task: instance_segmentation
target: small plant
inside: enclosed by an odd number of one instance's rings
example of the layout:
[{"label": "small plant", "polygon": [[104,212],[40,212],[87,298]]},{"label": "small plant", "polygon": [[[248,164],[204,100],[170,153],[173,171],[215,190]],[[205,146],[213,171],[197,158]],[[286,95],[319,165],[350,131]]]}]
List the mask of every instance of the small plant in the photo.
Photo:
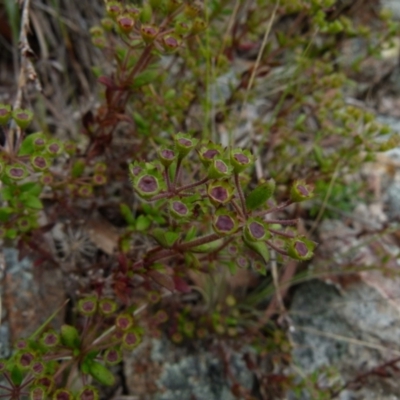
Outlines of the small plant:
[{"label": "small plant", "polygon": [[[397,146],[396,135],[383,143],[374,140],[388,130],[376,122],[371,114],[346,103],[345,94],[353,88],[350,76],[400,30],[384,12],[377,20],[379,28],[375,33],[356,16],[350,20],[343,12],[333,13],[333,0],[317,0],[312,2],[284,1],[275,10],[273,2],[258,1],[251,5],[239,4],[235,13],[230,1],[216,0],[201,2],[175,0],[145,1],[140,7],[128,2],[105,0],[105,17],[89,30],[92,44],[104,54],[103,64],[91,68],[103,90],[98,107],[83,114],[81,134],[70,140],[62,140],[43,131],[36,131],[40,114],[17,105],[0,104],[0,122],[5,138],[0,150],[0,239],[35,257],[38,269],[45,260],[64,272],[67,293],[75,315],[73,322],[52,328],[52,317],[29,338],[17,340],[12,357],[0,361],[0,397],[10,399],[99,399],[101,385],[115,385],[114,366],[120,364],[125,352],[134,350],[146,337],[159,337],[164,333],[177,345],[196,339],[220,339],[236,345],[250,344],[261,354],[279,349],[286,366],[290,347],[280,329],[266,330],[264,317],[248,286],[235,291],[228,279],[243,270],[256,276],[256,286],[270,279],[271,264],[285,268],[286,260],[310,261],[317,244],[298,228],[299,216],[309,219],[320,212],[320,205],[308,201],[328,191],[334,174],[356,171],[362,162],[372,159],[375,152]],[[108,223],[119,228],[110,250],[96,246],[86,227],[92,214],[102,214],[104,209],[111,210]],[[371,43],[368,54],[346,65],[337,54],[346,41],[357,36]],[[219,81],[232,71],[232,61],[238,54],[248,59],[245,69],[237,74],[226,96],[217,94]],[[251,121],[251,128],[241,135],[237,127],[242,125],[241,111],[254,113],[256,99],[268,99],[266,113]],[[339,183],[332,186],[333,201],[344,209],[351,196]],[[188,293],[201,293],[197,299],[201,306],[189,305],[180,300]],[[264,36],[267,21],[272,22],[268,45],[259,47],[258,38]],[[50,233],[55,238],[57,255],[43,238]],[[80,286],[69,289],[72,269]],[[283,378],[281,387],[291,388],[291,377]],[[65,228],[64,236],[56,237],[59,224]],[[258,48],[257,61],[252,60],[251,49]],[[83,221],[78,228],[67,219]],[[301,207],[303,202],[315,208]]]}]

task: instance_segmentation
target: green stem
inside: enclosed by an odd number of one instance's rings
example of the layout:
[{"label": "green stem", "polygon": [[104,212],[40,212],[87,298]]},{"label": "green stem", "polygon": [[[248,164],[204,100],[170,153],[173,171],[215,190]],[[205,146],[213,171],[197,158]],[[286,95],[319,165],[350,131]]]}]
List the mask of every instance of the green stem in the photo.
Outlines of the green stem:
[{"label": "green stem", "polygon": [[186,251],[184,250],[189,250],[194,247],[196,247],[200,245],[212,242],[221,238],[220,237],[217,233],[213,233],[205,236],[203,236],[188,242],[182,243],[178,246],[178,249],[181,250]]}]

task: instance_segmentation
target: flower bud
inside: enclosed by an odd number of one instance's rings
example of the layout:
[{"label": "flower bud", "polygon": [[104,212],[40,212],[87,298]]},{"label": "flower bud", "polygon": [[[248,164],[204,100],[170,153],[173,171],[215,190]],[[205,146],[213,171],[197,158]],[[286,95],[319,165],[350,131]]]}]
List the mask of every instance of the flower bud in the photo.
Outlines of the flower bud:
[{"label": "flower bud", "polygon": [[14,165],[7,166],[5,172],[8,177],[13,180],[20,180],[25,178],[28,174],[28,173],[24,165],[18,164],[12,164]]},{"label": "flower bud", "polygon": [[315,247],[315,243],[308,239],[303,237],[301,238],[294,238],[289,240],[286,244],[286,249],[289,256],[294,259],[299,260],[306,260],[310,259],[313,255],[313,251]]},{"label": "flower bud", "polygon": [[153,11],[151,6],[150,3],[146,2],[143,6],[141,10],[140,17],[140,21],[143,23],[141,24],[146,24],[150,22],[152,18]]},{"label": "flower bud", "polygon": [[176,332],[172,335],[171,339],[174,343],[179,344],[183,342],[183,336],[180,332]]},{"label": "flower bud", "polygon": [[171,34],[167,34],[162,37],[161,44],[162,42],[163,47],[168,53],[172,53],[173,52],[179,48],[181,43],[180,41],[175,35]]},{"label": "flower bud", "polygon": [[51,185],[53,182],[53,176],[50,174],[42,174],[42,176],[40,178],[40,183],[44,185]]},{"label": "flower bud", "polygon": [[111,18],[116,19],[123,11],[123,5],[116,1],[111,1],[106,4],[106,9],[107,13]]},{"label": "flower bud", "polygon": [[104,354],[103,358],[105,363],[109,365],[116,365],[121,362],[122,358],[122,356],[120,350],[113,348],[111,349],[107,349]]},{"label": "flower bud", "polygon": [[189,18],[194,18],[201,12],[203,8],[201,2],[196,0],[185,4],[184,13],[185,16]]},{"label": "flower bud", "polygon": [[97,186],[101,186],[105,184],[106,184],[107,180],[106,176],[102,174],[95,174],[94,176],[93,174],[92,181],[93,185]]},{"label": "flower bud", "polygon": [[159,30],[159,28],[155,26],[151,25],[142,25],[140,29],[140,32],[143,39],[146,43],[151,43],[157,37]]},{"label": "flower bud", "polygon": [[183,4],[183,0],[167,0],[166,9],[167,9],[167,13],[170,14],[174,12]]},{"label": "flower bud", "polygon": [[175,27],[174,29],[175,33],[181,36],[184,36],[190,33],[191,31],[191,23],[187,21],[183,20],[180,20],[175,23]]},{"label": "flower bud", "polygon": [[191,33],[195,35],[202,32],[207,29],[207,24],[205,20],[201,18],[198,17],[193,21],[191,29]]},{"label": "flower bud", "polygon": [[44,137],[38,137],[34,139],[33,143],[35,150],[40,150],[44,149],[45,145],[46,145],[46,141]]},{"label": "flower bud", "polygon": [[47,376],[43,376],[36,379],[33,384],[35,386],[44,388],[46,392],[47,393],[53,390],[55,384],[54,381],[53,377],[49,376],[45,375]]},{"label": "flower bud", "polygon": [[213,224],[213,228],[215,232],[222,236],[225,236],[234,234],[237,230],[237,223],[236,219],[232,214],[225,212],[220,212],[222,213],[217,213],[214,217]]},{"label": "flower bud", "polygon": [[78,310],[82,315],[89,316],[94,315],[97,309],[97,299],[95,296],[91,296],[79,300],[78,303],[78,307],[77,305]]},{"label": "flower bud", "polygon": [[108,18],[105,18],[101,19],[101,25],[104,30],[108,32],[112,31],[114,24],[112,20],[113,19]]},{"label": "flower bud", "polygon": [[290,198],[292,202],[301,202],[312,198],[314,189],[311,185],[307,185],[304,181],[300,180],[294,183],[291,188],[290,194]]},{"label": "flower bud", "polygon": [[21,232],[25,232],[29,231],[32,226],[32,224],[29,218],[24,216],[17,219],[17,225],[19,229]]},{"label": "flower bud", "polygon": [[95,37],[96,36],[102,36],[104,32],[103,33],[103,29],[99,26],[95,26],[91,27],[89,31],[91,35],[91,36]]},{"label": "flower bud", "polygon": [[116,20],[118,25],[120,29],[123,33],[128,34],[133,30],[135,24],[135,20],[128,14],[121,14],[123,15],[119,15]]},{"label": "flower bud", "polygon": [[6,125],[8,122],[12,114],[11,110],[11,106],[9,105],[4,104],[0,104],[0,125]]},{"label": "flower bud", "polygon": [[97,389],[95,387],[87,385],[88,386],[84,386],[79,392],[76,397],[76,400],[99,400],[99,393]]},{"label": "flower bud", "polygon": [[91,41],[94,46],[100,49],[104,49],[106,47],[107,43],[105,37],[100,37],[101,36],[97,37],[93,37]]},{"label": "flower bud", "polygon": [[30,124],[33,118],[33,114],[30,110],[22,109],[17,109],[12,112],[12,116],[18,126],[22,129],[26,129]]},{"label": "flower bud", "polygon": [[228,203],[231,199],[233,195],[234,191],[234,187],[230,183],[226,181],[214,181],[208,185],[207,189],[207,193],[211,202],[216,206]]}]

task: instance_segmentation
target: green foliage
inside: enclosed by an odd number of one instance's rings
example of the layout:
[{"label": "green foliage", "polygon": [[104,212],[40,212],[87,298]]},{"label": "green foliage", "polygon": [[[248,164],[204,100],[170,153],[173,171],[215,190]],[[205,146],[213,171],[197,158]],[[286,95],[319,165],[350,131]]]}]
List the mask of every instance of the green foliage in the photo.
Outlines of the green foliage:
[{"label": "green foliage", "polygon": [[[376,122],[371,114],[346,103],[345,94],[355,87],[351,79],[363,60],[380,52],[384,43],[399,34],[399,27],[384,12],[376,21],[376,32],[356,17],[350,19],[343,11],[331,14],[332,0],[282,1],[266,46],[256,62],[236,76],[227,96],[214,96],[220,79],[233,70],[231,58],[256,46],[266,24],[274,14],[274,3],[260,0],[255,7],[241,7],[230,33],[233,6],[230,1],[214,0],[203,3],[177,0],[145,1],[141,7],[106,0],[106,18],[90,30],[92,44],[104,52],[104,63],[92,68],[104,90],[98,107],[82,116],[83,139],[75,142],[58,139],[46,133],[27,131],[35,122],[35,112],[0,103],[0,121],[6,140],[0,151],[0,240],[18,243],[22,249],[38,249],[34,255],[57,262],[57,256],[37,245],[52,226],[65,219],[65,214],[82,215],[116,204],[119,228],[114,251],[107,254],[107,278],[112,294],[102,297],[104,282],[95,277],[83,289],[89,294],[74,301],[76,320],[53,330],[48,321],[37,335],[19,342],[11,358],[0,362],[0,374],[6,375],[9,386],[0,388],[11,399],[29,391],[32,398],[100,398],[96,388],[68,385],[78,373],[84,382],[91,377],[101,385],[112,386],[116,382],[110,367],[121,362],[123,351],[131,351],[141,343],[144,335],[157,337],[165,331],[176,344],[192,339],[245,337],[245,344],[281,347],[284,341],[264,332],[265,321],[258,310],[245,309],[245,300],[229,290],[229,277],[240,270],[256,276],[258,284],[270,275],[269,261],[284,267],[288,258],[303,262],[311,259],[317,243],[297,231],[294,210],[306,212],[300,203],[312,199],[314,194],[341,209],[348,210],[357,188],[331,181],[335,173],[357,171],[361,163],[372,158],[375,152],[399,145],[397,136],[383,143],[374,140],[388,130]],[[239,147],[236,127],[241,125],[240,112],[256,99],[268,97],[268,117],[258,116],[243,147]],[[346,64],[339,55],[347,40],[358,38],[368,42],[368,53]],[[200,307],[168,301],[168,294],[190,293],[194,286],[202,295]],[[255,170],[267,170],[269,176],[257,181]],[[319,213],[321,205],[311,202],[311,217]],[[101,259],[87,261],[97,268]],[[146,293],[139,301],[132,293]],[[230,138],[218,137],[227,130]]]}]

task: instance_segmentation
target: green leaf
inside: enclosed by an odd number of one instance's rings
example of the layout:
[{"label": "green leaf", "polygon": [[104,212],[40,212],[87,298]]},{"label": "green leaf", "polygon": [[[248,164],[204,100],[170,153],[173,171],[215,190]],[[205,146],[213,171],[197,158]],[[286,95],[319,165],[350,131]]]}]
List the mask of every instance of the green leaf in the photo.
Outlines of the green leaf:
[{"label": "green leaf", "polygon": [[148,69],[146,70],[135,77],[133,82],[130,86],[130,88],[135,89],[148,84],[152,82],[156,79],[159,74],[159,70],[157,69]]},{"label": "green leaf", "polygon": [[36,209],[43,209],[43,205],[40,199],[36,196],[32,195],[28,193],[23,194],[25,195],[21,195],[20,200],[23,205],[29,208]]},{"label": "green leaf", "polygon": [[165,233],[165,237],[167,245],[167,247],[172,247],[178,239],[180,235],[180,234],[176,232],[172,232],[170,231]]},{"label": "green leaf", "polygon": [[5,237],[9,239],[15,239],[17,235],[17,230],[16,230],[12,228],[6,231]]},{"label": "green leaf", "polygon": [[12,213],[13,213],[13,209],[10,207],[1,207],[0,210],[0,221],[3,222],[7,221]]},{"label": "green leaf", "polygon": [[115,378],[111,371],[108,370],[108,368],[98,362],[94,361],[93,361],[91,362],[90,362],[88,367],[90,375],[95,379],[102,384],[107,386],[111,386],[115,384]]},{"label": "green leaf", "polygon": [[135,225],[135,219],[130,208],[125,204],[120,204],[120,211],[123,216],[128,224],[128,225],[133,226]]},{"label": "green leaf", "polygon": [[150,227],[151,223],[151,219],[144,215],[140,215],[136,220],[136,230],[140,231],[144,231],[148,229]]},{"label": "green leaf", "polygon": [[196,253],[210,253],[214,251],[223,244],[224,240],[223,237],[212,242],[207,243],[191,248],[190,249],[191,252]]},{"label": "green leaf", "polygon": [[251,192],[246,198],[246,208],[250,211],[265,205],[266,201],[272,196],[275,189],[275,182],[272,178],[269,181],[262,183]]},{"label": "green leaf", "polygon": [[28,192],[33,195],[35,196],[39,196],[41,194],[42,190],[42,189],[41,185],[35,182],[27,182],[29,183],[25,183],[19,186],[19,188],[21,191],[22,192]]},{"label": "green leaf", "polygon": [[247,247],[248,247],[256,253],[262,257],[265,262],[269,262],[270,258],[269,248],[267,244],[264,242],[260,242],[262,241],[257,242],[247,241],[244,236],[243,239],[245,240],[243,240]]},{"label": "green leaf", "polygon": [[63,325],[62,325],[60,330],[61,338],[62,343],[66,346],[71,348],[78,349],[80,346],[80,341],[79,334],[77,330],[74,326],[65,324]]},{"label": "green leaf", "polygon": [[20,147],[18,154],[20,156],[28,155],[32,155],[35,151],[34,142],[34,140],[40,137],[44,137],[43,133],[42,132],[38,132],[29,135],[25,137]]},{"label": "green leaf", "polygon": [[14,365],[12,369],[10,374],[13,384],[17,386],[21,385],[24,376],[22,370],[16,365]]},{"label": "green leaf", "polygon": [[195,226],[191,226],[185,237],[185,241],[189,241],[193,240],[196,236],[196,232],[197,230]]}]

